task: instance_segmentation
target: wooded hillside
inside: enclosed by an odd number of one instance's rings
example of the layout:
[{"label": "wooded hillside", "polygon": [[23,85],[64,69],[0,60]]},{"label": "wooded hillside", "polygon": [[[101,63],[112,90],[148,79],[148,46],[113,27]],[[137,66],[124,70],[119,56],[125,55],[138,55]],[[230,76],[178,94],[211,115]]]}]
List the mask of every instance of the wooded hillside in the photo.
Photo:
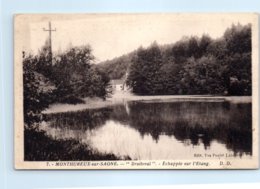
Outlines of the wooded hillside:
[{"label": "wooded hillside", "polygon": [[141,47],[131,53],[97,65],[98,69],[106,72],[110,79],[118,79],[122,77],[128,68],[129,74],[127,82],[132,89],[134,93],[144,95],[164,95],[168,94],[189,95],[203,94],[226,95],[251,95],[251,53],[252,49],[251,44],[251,24],[245,25],[236,24],[226,30],[221,38],[213,39],[207,35],[200,37],[193,36],[189,37],[185,37],[173,44],[161,46],[155,42],[146,48]]}]

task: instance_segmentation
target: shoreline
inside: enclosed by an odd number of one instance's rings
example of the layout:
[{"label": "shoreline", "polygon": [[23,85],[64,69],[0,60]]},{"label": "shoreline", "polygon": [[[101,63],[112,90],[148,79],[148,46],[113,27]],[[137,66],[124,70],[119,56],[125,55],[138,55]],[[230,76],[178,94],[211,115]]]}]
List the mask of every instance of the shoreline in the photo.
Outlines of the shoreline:
[{"label": "shoreline", "polygon": [[112,106],[118,104],[120,104],[132,101],[142,101],[143,103],[156,102],[183,102],[190,101],[201,102],[205,101],[210,102],[217,102],[228,101],[234,103],[248,103],[252,102],[252,96],[224,96],[202,95],[166,95],[146,96],[142,96],[134,95],[128,92],[120,91],[118,91],[110,97],[105,100],[96,97],[92,98],[84,98],[85,104],[75,104],[77,105],[70,104],[66,104],[58,103],[50,105],[48,109],[47,109],[42,112],[43,114],[60,113],[65,112],[78,111],[86,109],[94,109]]}]

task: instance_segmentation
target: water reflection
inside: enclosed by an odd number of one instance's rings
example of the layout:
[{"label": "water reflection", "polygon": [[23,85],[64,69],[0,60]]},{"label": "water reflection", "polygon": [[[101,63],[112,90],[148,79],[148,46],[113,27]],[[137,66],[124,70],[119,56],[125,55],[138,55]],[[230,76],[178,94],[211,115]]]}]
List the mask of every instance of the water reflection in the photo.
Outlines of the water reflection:
[{"label": "water reflection", "polygon": [[235,104],[226,101],[220,102],[149,102],[135,101],[113,106],[108,108],[104,108],[67,113],[53,114],[47,116],[48,123],[41,125],[50,137],[58,139],[68,139],[72,138],[89,145],[95,150],[104,153],[110,153],[120,157],[129,157],[132,159],[165,159],[188,158],[193,157],[194,153],[231,153],[237,156],[242,157],[253,154],[252,153],[251,103]]}]

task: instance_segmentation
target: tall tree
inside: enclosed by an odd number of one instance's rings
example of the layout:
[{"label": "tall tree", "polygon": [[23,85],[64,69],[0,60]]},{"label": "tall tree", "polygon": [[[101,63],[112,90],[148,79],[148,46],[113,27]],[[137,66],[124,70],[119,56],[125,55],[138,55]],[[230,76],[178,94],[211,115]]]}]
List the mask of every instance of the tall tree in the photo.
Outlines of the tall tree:
[{"label": "tall tree", "polygon": [[155,41],[149,48],[145,49],[142,48],[142,47],[137,50],[137,55],[133,58],[133,62],[130,68],[130,71],[127,82],[133,89],[133,93],[134,92],[138,94],[157,94],[161,89],[162,91],[163,87],[160,78],[160,74],[159,70],[162,65],[162,55],[159,47],[157,43]]}]

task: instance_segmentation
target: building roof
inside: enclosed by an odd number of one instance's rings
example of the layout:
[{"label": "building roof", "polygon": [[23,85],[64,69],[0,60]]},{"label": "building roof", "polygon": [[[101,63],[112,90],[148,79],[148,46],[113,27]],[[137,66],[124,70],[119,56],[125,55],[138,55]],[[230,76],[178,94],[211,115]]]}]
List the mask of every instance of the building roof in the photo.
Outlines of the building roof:
[{"label": "building roof", "polygon": [[114,85],[124,84],[124,80],[122,79],[117,79],[115,80],[111,80],[111,84]]}]

